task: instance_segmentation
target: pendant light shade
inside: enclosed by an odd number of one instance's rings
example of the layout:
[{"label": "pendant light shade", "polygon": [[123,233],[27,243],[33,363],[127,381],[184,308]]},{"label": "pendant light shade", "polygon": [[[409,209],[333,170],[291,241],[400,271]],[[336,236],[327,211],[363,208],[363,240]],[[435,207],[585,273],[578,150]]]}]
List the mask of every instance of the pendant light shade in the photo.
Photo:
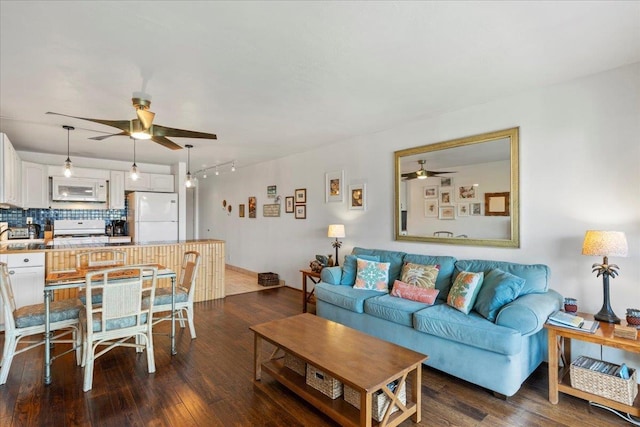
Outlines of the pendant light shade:
[{"label": "pendant light shade", "polygon": [[70,131],[75,129],[74,127],[66,125],[61,126],[67,130],[67,157],[64,163],[64,175],[65,177],[69,177],[73,174],[72,167],[72,162],[71,162],[69,154],[70,150],[69,148],[70,144]]},{"label": "pendant light shade", "polygon": [[130,178],[134,181],[135,181],[139,178],[139,174],[138,169],[136,162],[136,138],[132,138],[133,140],[134,153],[133,158],[133,163],[130,172]]},{"label": "pendant light shade", "polygon": [[234,172],[235,172],[236,168],[235,165],[235,161],[233,162],[232,163],[231,171]]},{"label": "pendant light shade", "polygon": [[192,177],[190,171],[190,149],[194,146],[189,144],[188,144],[184,146],[187,147],[188,151],[188,170],[186,176],[186,180],[185,185],[188,189],[189,188],[193,186],[193,182]]}]

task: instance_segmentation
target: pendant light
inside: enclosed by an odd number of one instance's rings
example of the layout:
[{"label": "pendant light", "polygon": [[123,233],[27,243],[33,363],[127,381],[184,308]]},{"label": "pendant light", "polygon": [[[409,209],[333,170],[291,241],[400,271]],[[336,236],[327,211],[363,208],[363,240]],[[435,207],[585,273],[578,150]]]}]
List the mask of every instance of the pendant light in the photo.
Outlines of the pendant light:
[{"label": "pendant light", "polygon": [[191,175],[190,170],[190,149],[194,146],[186,143],[185,147],[187,147],[188,151],[188,170],[186,175],[186,179],[185,186],[188,188],[192,187],[193,184]]},{"label": "pendant light", "polygon": [[130,176],[131,180],[135,181],[139,178],[139,174],[138,169],[136,162],[136,138],[132,138],[133,140],[134,155],[133,156],[133,163],[130,172]]},{"label": "pendant light", "polygon": [[235,165],[235,161],[233,161],[232,164],[231,171],[234,172],[235,172],[236,168]]},{"label": "pendant light", "polygon": [[216,166],[215,169],[215,175],[217,176],[219,175],[218,166]]},{"label": "pendant light", "polygon": [[69,152],[69,146],[70,130],[74,130],[75,128],[71,126],[65,125],[61,126],[67,130],[68,135],[67,140],[67,157],[64,164],[64,175],[65,177],[69,177],[73,174],[72,167],[72,163],[70,159]]}]

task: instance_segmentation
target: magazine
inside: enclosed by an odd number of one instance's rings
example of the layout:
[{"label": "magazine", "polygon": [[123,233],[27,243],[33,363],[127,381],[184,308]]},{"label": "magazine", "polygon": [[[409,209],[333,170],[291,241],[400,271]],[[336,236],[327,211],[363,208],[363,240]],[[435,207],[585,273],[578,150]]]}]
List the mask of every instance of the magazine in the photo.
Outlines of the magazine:
[{"label": "magazine", "polygon": [[552,325],[569,328],[570,329],[584,332],[593,333],[599,328],[599,322],[595,321],[586,320],[580,316],[572,315],[562,311],[557,311],[550,315],[547,322]]}]

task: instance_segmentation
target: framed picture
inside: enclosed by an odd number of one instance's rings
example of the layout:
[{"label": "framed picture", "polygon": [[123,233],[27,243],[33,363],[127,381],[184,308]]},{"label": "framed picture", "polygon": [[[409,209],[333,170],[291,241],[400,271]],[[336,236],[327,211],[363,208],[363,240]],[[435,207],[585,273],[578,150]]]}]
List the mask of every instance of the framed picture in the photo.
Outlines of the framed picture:
[{"label": "framed picture", "polygon": [[453,186],[453,178],[449,177],[440,177],[440,186],[443,187],[449,187]]},{"label": "framed picture", "polygon": [[343,202],[344,184],[344,171],[339,171],[335,172],[325,173],[325,202]]},{"label": "framed picture", "polygon": [[457,216],[459,217],[468,216],[470,215],[469,208],[470,210],[469,203],[458,203],[457,206]]},{"label": "framed picture", "polygon": [[427,199],[438,199],[438,186],[425,186],[423,189],[424,198]]},{"label": "framed picture", "polygon": [[471,216],[481,216],[482,214],[482,203],[478,202],[473,202],[475,203],[470,203],[470,207],[469,211]]},{"label": "framed picture", "polygon": [[275,185],[271,185],[267,187],[267,197],[270,198],[275,198],[276,196],[277,188]]},{"label": "framed picture", "polygon": [[429,200],[425,200],[424,205],[425,209],[424,216],[427,217],[438,217],[438,203],[437,199],[432,200],[428,199]]},{"label": "framed picture", "polygon": [[510,216],[510,192],[500,192],[498,193],[485,193],[485,197],[484,216]]},{"label": "framed picture", "polygon": [[455,207],[453,206],[442,206],[440,207],[439,208],[439,214],[438,218],[444,220],[451,220],[455,219]]},{"label": "framed picture", "polygon": [[467,185],[456,185],[456,197],[458,201],[473,201],[477,200],[478,190],[478,185],[469,184]]},{"label": "framed picture", "polygon": [[349,186],[349,209],[356,210],[366,210],[366,184],[355,184]]},{"label": "framed picture", "polygon": [[451,187],[447,187],[443,188],[441,187],[439,191],[439,202],[440,206],[451,205],[452,205],[453,201],[453,191]]},{"label": "framed picture", "polygon": [[263,207],[263,217],[279,217],[280,215],[280,204],[274,203],[276,204],[264,204]]},{"label": "framed picture", "polygon": [[239,204],[239,217],[244,218],[245,216],[245,205],[243,204]]},{"label": "framed picture", "polygon": [[306,189],[296,189],[294,193],[295,201],[296,204],[301,204],[306,203],[307,198],[306,195]]},{"label": "framed picture", "polygon": [[298,219],[306,219],[306,205],[296,205],[295,208],[295,218]]},{"label": "framed picture", "polygon": [[257,208],[257,202],[256,197],[252,196],[248,198],[248,207],[249,205],[248,211],[249,209],[248,217],[251,218],[256,218]]},{"label": "framed picture", "polygon": [[288,213],[293,213],[294,211],[294,197],[292,196],[287,196],[289,197],[285,197],[285,212]]}]

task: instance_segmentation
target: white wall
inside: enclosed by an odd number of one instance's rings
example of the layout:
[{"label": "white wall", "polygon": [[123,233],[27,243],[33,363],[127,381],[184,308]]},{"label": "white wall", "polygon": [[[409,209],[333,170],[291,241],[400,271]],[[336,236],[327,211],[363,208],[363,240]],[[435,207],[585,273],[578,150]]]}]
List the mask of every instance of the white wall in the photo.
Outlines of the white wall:
[{"label": "white wall", "polygon": [[[581,311],[596,313],[602,304],[602,282],[591,271],[591,264],[602,260],[581,255],[581,242],[587,229],[621,230],[626,233],[629,244],[629,257],[609,260],[620,266],[620,275],[611,282],[612,308],[622,318],[627,308],[640,306],[640,63],[596,75],[445,114],[312,151],[201,180],[199,186],[200,237],[226,240],[227,263],[258,272],[274,271],[291,286],[300,288],[300,268],[306,268],[316,253],[332,254],[331,240],[326,235],[328,223],[345,223],[347,236],[340,252],[340,258],[355,246],[400,250],[413,253],[548,264],[552,271],[551,286],[565,296],[577,297]],[[516,249],[457,246],[393,241],[393,152],[397,150],[516,126],[520,126],[520,199],[521,247]],[[367,212],[348,210],[347,203],[324,203],[324,173],[344,169],[346,184],[357,181],[367,183]],[[291,196],[296,188],[307,188],[307,220],[297,220],[282,209],[281,218],[262,218],[262,210],[268,185],[276,185],[280,196]],[[249,196],[258,197],[258,219],[238,218],[238,203],[246,204]],[[230,215],[221,208],[224,199],[234,207]]]}]

